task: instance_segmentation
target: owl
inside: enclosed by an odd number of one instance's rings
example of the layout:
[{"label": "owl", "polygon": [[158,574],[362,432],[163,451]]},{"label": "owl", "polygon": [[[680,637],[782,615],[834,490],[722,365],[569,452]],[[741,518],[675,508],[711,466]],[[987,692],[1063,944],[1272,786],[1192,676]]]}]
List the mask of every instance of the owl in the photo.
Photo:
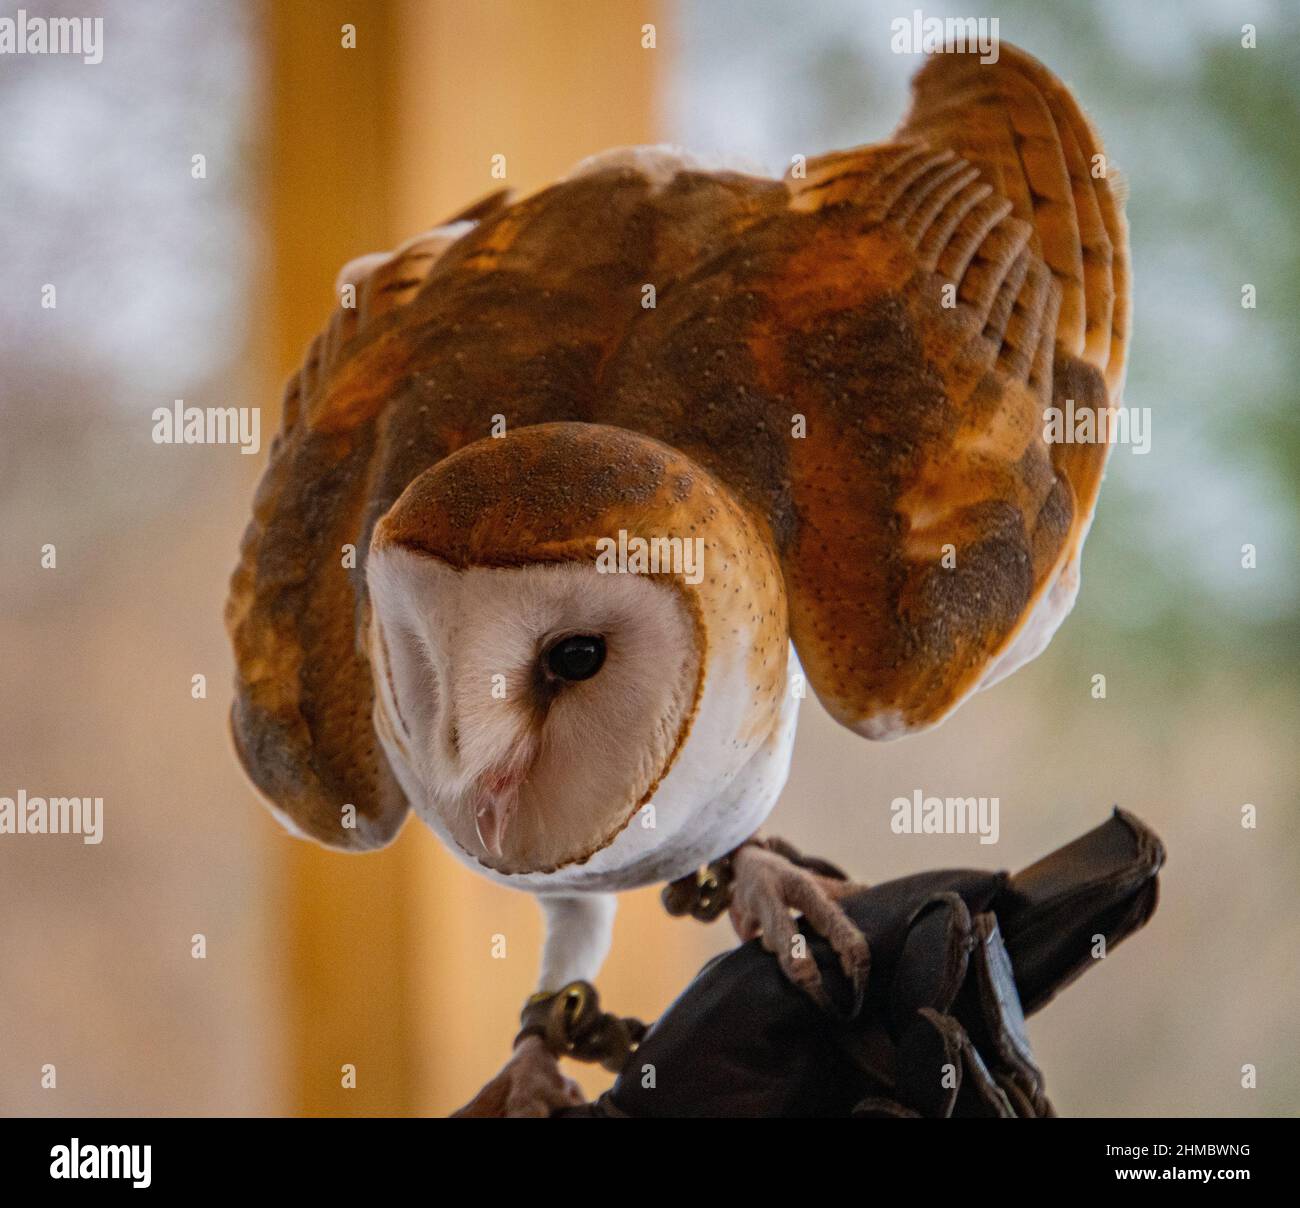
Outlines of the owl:
[{"label": "owl", "polygon": [[785,784],[804,682],[844,727],[875,741],[921,732],[1039,653],[1071,607],[1109,444],[1049,440],[1044,418],[1056,407],[1103,422],[1119,404],[1130,310],[1122,192],[1095,132],[1066,88],[1036,60],[1004,43],[994,64],[963,53],[931,55],[914,79],[911,109],[890,142],[799,160],[783,180],[709,167],[671,148],[630,148],[593,157],[556,184],[518,200],[499,192],[393,252],[350,263],[339,278],[340,305],[291,380],[226,607],[238,667],[231,729],[246,772],[291,831],[354,852],[386,844],[413,810],[466,865],[497,882],[536,894],[547,922],[539,983],[511,1060],[476,1103],[489,1114],[541,1114],[574,1098],[554,1059],[565,1043],[536,1013],[594,979],[609,947],[616,892],[725,866],[732,920],[743,937],[759,936],[794,982],[818,994],[816,965],[798,953],[795,911],[826,937],[858,984],[867,976],[870,953],[838,904],[839,882],[759,830]]}]

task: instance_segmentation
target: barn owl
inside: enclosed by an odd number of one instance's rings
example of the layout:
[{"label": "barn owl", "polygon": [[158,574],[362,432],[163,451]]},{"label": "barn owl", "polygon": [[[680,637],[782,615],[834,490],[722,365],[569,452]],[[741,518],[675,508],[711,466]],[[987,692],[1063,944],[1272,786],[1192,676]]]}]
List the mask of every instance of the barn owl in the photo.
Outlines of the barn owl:
[{"label": "barn owl", "polygon": [[[1095,133],[1066,88],[1033,58],[1004,44],[996,64],[963,54],[933,55],[916,75],[910,111],[890,142],[811,158],[780,179],[709,168],[673,149],[637,148],[598,155],[552,186],[517,201],[498,193],[394,252],[351,263],[339,277],[341,304],[285,391],[283,423],[257,494],[226,611],[238,663],[232,733],[246,771],[290,829],[331,846],[359,851],[388,843],[412,809],[464,863],[496,882],[536,894],[548,922],[536,1001],[595,977],[609,947],[617,891],[680,878],[732,852],[732,919],[743,936],[759,935],[792,978],[816,994],[816,970],[792,951],[796,910],[829,939],[854,978],[865,978],[869,953],[836,902],[835,884],[756,836],[786,780],[803,681],[844,727],[876,741],[921,732],[1040,652],[1072,605],[1108,445],[1048,442],[1043,419],[1052,406],[1101,413],[1119,406],[1128,326],[1128,271],[1122,197]],[[535,1115],[572,1099],[550,1046],[533,1029],[489,1088],[489,1110]]]}]

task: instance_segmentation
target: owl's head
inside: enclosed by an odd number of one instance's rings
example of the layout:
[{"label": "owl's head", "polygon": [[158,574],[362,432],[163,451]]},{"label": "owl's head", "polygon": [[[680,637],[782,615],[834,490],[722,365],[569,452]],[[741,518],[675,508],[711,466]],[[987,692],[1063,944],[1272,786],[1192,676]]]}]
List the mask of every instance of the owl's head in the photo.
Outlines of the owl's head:
[{"label": "owl's head", "polygon": [[770,542],[720,483],[683,455],[644,436],[601,425],[546,424],[466,446],[416,479],[376,527],[367,564],[371,609],[369,646],[376,687],[376,728],[412,806],[463,854],[502,874],[545,873],[586,861],[614,842],[674,768],[675,802],[657,827],[680,827],[771,734],[786,688],[785,596]]}]

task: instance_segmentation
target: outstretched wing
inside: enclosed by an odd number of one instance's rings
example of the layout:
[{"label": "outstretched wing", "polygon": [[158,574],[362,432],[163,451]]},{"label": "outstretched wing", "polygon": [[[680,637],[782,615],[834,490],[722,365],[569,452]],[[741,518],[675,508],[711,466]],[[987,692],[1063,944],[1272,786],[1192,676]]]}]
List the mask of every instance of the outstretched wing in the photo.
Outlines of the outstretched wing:
[{"label": "outstretched wing", "polygon": [[827,155],[788,179],[784,209],[749,227],[672,289],[631,335],[615,369],[613,421],[639,427],[695,455],[766,514],[782,554],[791,604],[791,632],[810,680],[836,719],[868,736],[883,739],[934,725],[975,690],[1038,654],[1074,600],[1079,549],[1091,517],[1109,445],[1047,443],[1043,411],[1054,404],[1099,412],[1118,405],[1128,321],[1127,233],[1097,137],[1064,87],[1034,59],[1004,44],[996,65],[965,55],[937,55],[917,74],[913,108],[893,143]]},{"label": "outstretched wing", "polygon": [[[1008,674],[1040,652],[1075,601],[1080,549],[1093,513],[1110,443],[1047,443],[1044,424],[1046,407],[1101,413],[1119,406],[1128,333],[1127,233],[1116,182],[1097,136],[1065,86],[1032,57],[1006,45],[995,65],[971,55],[936,56],[917,74],[911,111],[896,137],[918,145],[873,188],[865,204],[886,209],[882,222],[902,232],[912,254],[911,275],[897,289],[919,357],[908,364],[910,386],[924,394],[927,380],[940,386],[942,401],[895,464],[894,543],[885,553],[893,572],[885,597],[883,650],[869,658],[866,681],[858,658],[844,659],[845,637],[855,645],[869,635],[850,626],[834,645],[814,637],[811,664],[839,686],[839,713],[866,734],[886,737],[936,723],[971,692]],[[802,196],[842,189],[854,168],[841,162],[817,165]],[[813,601],[826,587],[813,559],[796,560]],[[805,605],[820,635],[828,635],[828,610]]]},{"label": "outstretched wing", "polygon": [[[340,273],[339,286],[353,288],[284,390],[282,429],[274,441],[233,577],[225,614],[236,657],[236,691],[230,720],[236,748],[248,773],[289,827],[332,846],[364,849],[382,845],[395,836],[408,806],[376,741],[372,718],[373,691],[368,660],[357,642],[357,613],[366,606],[360,554],[348,559],[344,547],[357,546],[368,504],[368,488],[378,460],[381,432],[374,415],[348,414],[321,404],[332,376],[347,360],[358,336],[383,326],[385,317],[411,300],[446,248],[478,220],[505,205],[505,194],[498,194],[394,252],[355,260]],[[344,815],[344,805],[354,806],[356,818]]]}]

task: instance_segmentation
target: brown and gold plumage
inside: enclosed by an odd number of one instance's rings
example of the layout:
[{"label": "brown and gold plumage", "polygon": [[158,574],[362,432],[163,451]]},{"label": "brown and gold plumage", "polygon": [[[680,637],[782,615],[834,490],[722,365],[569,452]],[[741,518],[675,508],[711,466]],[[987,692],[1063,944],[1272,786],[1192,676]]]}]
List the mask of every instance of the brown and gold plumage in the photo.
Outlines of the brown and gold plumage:
[{"label": "brown and gold plumage", "polygon": [[[386,258],[367,258],[352,275],[357,305],[338,308],[285,393],[284,424],[254,506],[227,612],[239,664],[233,733],[250,776],[297,828],[326,843],[363,849],[389,840],[412,803],[470,861],[540,892],[606,889],[677,874],[757,823],[745,810],[692,843],[675,813],[656,859],[645,840],[620,861],[604,852],[663,784],[690,782],[679,753],[707,707],[727,751],[746,743],[726,782],[762,784],[760,822],[783,781],[793,718],[784,711],[787,636],[820,699],[840,722],[869,737],[892,737],[936,724],[972,692],[1039,652],[1070,604],[1109,445],[1046,443],[1043,411],[1072,399],[1076,412],[1118,407],[1128,329],[1127,239],[1119,196],[1098,138],[1065,87],[1034,59],[1004,44],[995,65],[961,54],[935,55],[916,76],[912,109],[891,142],[818,157],[783,180],[704,170],[661,151],[598,158],[561,182],[516,202],[499,193]],[[704,584],[671,587],[695,653],[674,655],[673,740],[647,739],[648,756],[568,838],[550,842],[557,794],[492,819],[516,837],[501,848],[453,798],[439,765],[406,749],[420,737],[402,714],[428,682],[443,765],[465,756],[456,706],[451,652],[467,631],[460,619],[413,653],[410,685],[388,664],[387,635],[425,590],[446,602],[475,571],[591,565],[597,540],[616,533],[703,538],[710,567]],[[724,722],[706,695],[726,666],[753,699]],[[551,695],[520,710],[520,743],[541,760]],[[490,797],[534,783],[508,761],[488,776]],[[690,811],[706,814],[716,786],[687,793]],[[420,567],[435,563],[442,578],[420,587]],[[356,806],[357,826],[340,825],[340,803]],[[373,615],[376,582],[391,617]]]}]

